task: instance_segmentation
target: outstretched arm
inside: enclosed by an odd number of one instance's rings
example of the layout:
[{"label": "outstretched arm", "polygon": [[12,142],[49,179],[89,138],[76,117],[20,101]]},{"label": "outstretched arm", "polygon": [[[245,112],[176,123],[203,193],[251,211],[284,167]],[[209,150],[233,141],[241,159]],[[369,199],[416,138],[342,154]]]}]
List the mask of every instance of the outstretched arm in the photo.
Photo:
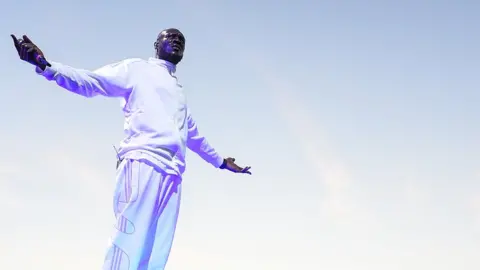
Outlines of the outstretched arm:
[{"label": "outstretched arm", "polygon": [[188,113],[187,118],[188,130],[187,147],[194,152],[198,154],[201,158],[210,163],[217,168],[224,169],[237,173],[242,173],[251,174],[249,166],[244,168],[241,167],[235,164],[235,159],[230,157],[223,159],[208,142],[204,137],[200,135],[196,123],[192,117],[190,113]]},{"label": "outstretched arm", "polygon": [[42,51],[28,36],[23,35],[22,39],[18,39],[13,33],[11,37],[20,59],[35,66],[37,73],[42,75],[49,80],[54,80],[60,86],[70,91],[86,97],[92,97],[97,95],[101,95],[109,97],[127,97],[132,87],[129,81],[129,77],[128,66],[133,62],[138,61],[138,59],[132,59],[119,62],[115,64],[105,66],[93,72],[81,69],[77,69],[58,63],[47,61]]},{"label": "outstretched arm", "polygon": [[189,112],[187,118],[188,132],[187,143],[187,147],[194,152],[198,154],[201,158],[214,166],[214,167],[219,168],[222,164],[224,160],[207,141],[206,138],[200,135],[197,125]]},{"label": "outstretched arm", "polygon": [[36,72],[46,78],[46,79],[55,81],[59,86],[77,94],[87,97],[93,97],[99,95],[110,97],[125,97],[129,94],[131,87],[129,80],[128,71],[129,66],[132,62],[132,60],[126,60],[117,63],[105,66],[94,71],[90,71],[82,69],[77,69],[69,66],[54,62],[50,62],[51,66],[48,66],[43,70],[37,67]]}]

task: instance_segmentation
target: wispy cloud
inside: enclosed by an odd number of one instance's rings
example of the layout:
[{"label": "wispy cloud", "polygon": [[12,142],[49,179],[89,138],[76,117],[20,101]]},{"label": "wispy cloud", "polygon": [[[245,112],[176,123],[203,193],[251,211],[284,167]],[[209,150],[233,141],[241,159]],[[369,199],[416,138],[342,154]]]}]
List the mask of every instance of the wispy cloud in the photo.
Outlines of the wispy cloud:
[{"label": "wispy cloud", "polygon": [[299,145],[299,148],[315,176],[316,181],[320,182],[323,189],[319,191],[323,198],[321,204],[324,214],[340,222],[362,219],[366,219],[367,212],[361,204],[352,197],[350,193],[354,179],[351,173],[340,157],[335,154],[335,147],[329,138],[326,130],[322,128],[322,124],[315,119],[313,111],[309,107],[307,103],[297,96],[292,94],[294,90],[290,83],[275,75],[267,68],[257,65],[256,66],[257,73],[260,74],[268,87],[272,101],[276,106],[281,116],[287,125],[288,129],[296,138],[295,142]]},{"label": "wispy cloud", "polygon": [[[324,213],[339,220],[356,215],[364,211],[359,211],[360,204],[352,200],[349,194],[349,189],[353,180],[351,173],[339,157],[335,155],[334,147],[327,137],[327,133],[313,117],[314,113],[308,107],[305,102],[293,94],[294,88],[291,83],[276,75],[267,63],[263,61],[263,57],[250,49],[244,47],[240,50],[232,47],[237,37],[228,32],[221,32],[225,39],[231,42],[221,44],[234,53],[230,56],[249,67],[264,83],[272,99],[271,101],[276,107],[291,133],[295,136],[301,152],[312,170],[315,180],[322,184],[323,190],[317,190],[324,198],[321,203]],[[219,18],[216,13],[202,5],[197,5],[193,16],[209,18]],[[215,28],[215,34],[218,35],[219,30]]]}]

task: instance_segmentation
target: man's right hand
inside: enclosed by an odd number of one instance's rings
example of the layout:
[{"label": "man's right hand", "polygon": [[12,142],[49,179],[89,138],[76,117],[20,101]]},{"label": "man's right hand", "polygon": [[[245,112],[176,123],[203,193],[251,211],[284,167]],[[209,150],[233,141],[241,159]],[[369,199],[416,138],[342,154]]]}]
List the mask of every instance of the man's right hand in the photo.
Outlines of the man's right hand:
[{"label": "man's right hand", "polygon": [[20,59],[38,67],[43,70],[50,65],[45,59],[43,52],[24,34],[22,39],[18,39],[12,34],[11,36],[13,40],[16,49],[20,58]]}]

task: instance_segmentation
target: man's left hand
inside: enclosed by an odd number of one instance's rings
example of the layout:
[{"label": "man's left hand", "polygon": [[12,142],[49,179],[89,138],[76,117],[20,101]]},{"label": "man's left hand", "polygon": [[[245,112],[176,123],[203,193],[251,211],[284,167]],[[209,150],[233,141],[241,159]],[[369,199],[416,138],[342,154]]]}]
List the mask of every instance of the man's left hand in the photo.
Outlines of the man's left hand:
[{"label": "man's left hand", "polygon": [[253,174],[250,172],[250,168],[252,167],[248,166],[243,168],[239,166],[235,163],[235,158],[232,158],[230,157],[225,159],[220,167],[220,169],[226,169],[232,172],[236,173]]}]

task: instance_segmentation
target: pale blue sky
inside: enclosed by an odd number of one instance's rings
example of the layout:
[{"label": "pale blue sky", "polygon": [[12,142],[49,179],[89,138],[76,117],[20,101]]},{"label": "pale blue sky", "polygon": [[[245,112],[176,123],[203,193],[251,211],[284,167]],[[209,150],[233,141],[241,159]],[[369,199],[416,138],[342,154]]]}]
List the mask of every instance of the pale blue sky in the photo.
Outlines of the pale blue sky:
[{"label": "pale blue sky", "polygon": [[1,214],[0,269],[77,270],[100,269],[111,228],[115,157],[112,146],[122,139],[123,120],[118,100],[102,98],[86,99],[68,92],[36,75],[31,67],[17,59],[9,34],[26,34],[39,45],[48,59],[76,67],[92,69],[130,57],[146,58],[153,55],[153,43],[159,31],[168,27],[178,27],[188,39],[185,58],[178,68],[178,75],[188,92],[189,102],[202,132],[222,154],[235,156],[240,163],[252,165],[254,175],[249,177],[216,170],[189,152],[180,222],[168,270],[271,270],[323,269],[332,270],[426,270],[479,269],[480,237],[480,130],[479,119],[480,83],[480,2],[463,0],[347,1],[251,1],[89,1],[8,1],[2,4],[0,15],[0,49],[4,63],[0,68],[3,80],[1,113],[3,122],[0,138],[0,192]]}]

